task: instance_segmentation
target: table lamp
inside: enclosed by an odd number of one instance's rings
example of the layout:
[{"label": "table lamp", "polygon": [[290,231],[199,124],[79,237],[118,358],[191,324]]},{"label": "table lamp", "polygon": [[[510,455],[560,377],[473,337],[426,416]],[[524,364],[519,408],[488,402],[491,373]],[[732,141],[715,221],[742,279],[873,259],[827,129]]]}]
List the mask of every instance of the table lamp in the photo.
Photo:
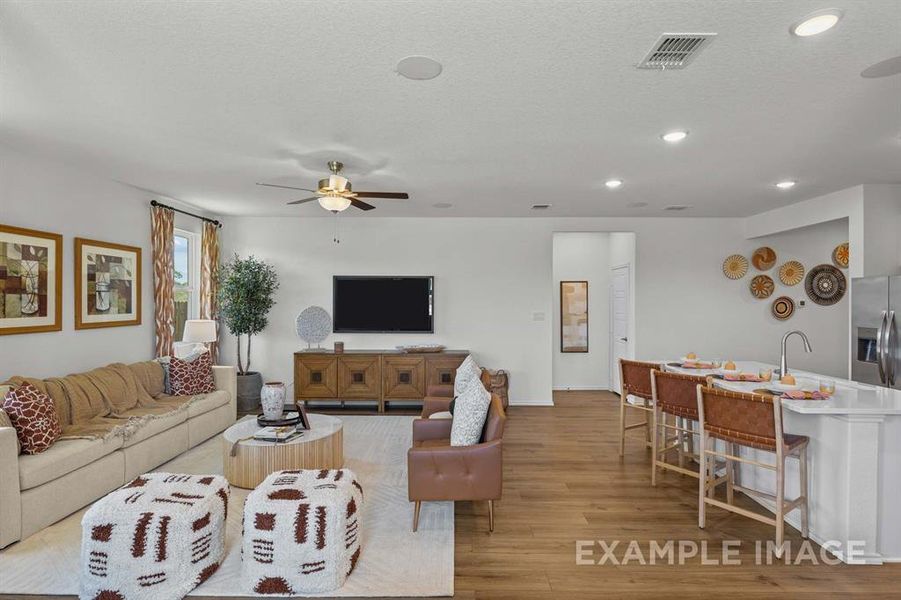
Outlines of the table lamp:
[{"label": "table lamp", "polygon": [[185,324],[182,342],[194,344],[196,350],[198,345],[207,350],[206,344],[217,341],[216,321],[212,320],[206,320],[198,319],[196,320],[187,320]]}]

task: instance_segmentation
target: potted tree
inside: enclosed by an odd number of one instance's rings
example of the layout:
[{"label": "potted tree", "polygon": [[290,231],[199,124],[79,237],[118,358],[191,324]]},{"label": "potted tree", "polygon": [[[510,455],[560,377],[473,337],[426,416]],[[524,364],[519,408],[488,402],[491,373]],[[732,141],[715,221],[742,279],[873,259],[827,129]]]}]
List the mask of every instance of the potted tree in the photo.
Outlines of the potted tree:
[{"label": "potted tree", "polygon": [[[237,400],[239,410],[245,412],[253,411],[259,406],[262,378],[260,373],[251,370],[251,342],[253,336],[263,331],[268,323],[268,314],[275,302],[273,296],[279,285],[277,274],[272,266],[251,256],[247,258],[240,258],[236,253],[230,261],[220,266],[219,277],[220,286],[218,295],[220,316],[232,335],[236,336],[237,360]],[[246,348],[242,355],[242,339],[245,335],[247,339]]]}]

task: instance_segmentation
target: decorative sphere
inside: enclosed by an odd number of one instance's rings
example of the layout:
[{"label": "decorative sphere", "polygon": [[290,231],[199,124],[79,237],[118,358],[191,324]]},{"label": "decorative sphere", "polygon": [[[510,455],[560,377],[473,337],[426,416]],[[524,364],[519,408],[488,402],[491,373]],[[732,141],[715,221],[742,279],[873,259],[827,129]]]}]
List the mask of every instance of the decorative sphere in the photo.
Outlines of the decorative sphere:
[{"label": "decorative sphere", "polygon": [[296,320],[296,330],[298,337],[309,344],[318,344],[326,339],[332,331],[332,320],[329,314],[324,308],[317,306],[311,306],[302,311],[298,316]]}]

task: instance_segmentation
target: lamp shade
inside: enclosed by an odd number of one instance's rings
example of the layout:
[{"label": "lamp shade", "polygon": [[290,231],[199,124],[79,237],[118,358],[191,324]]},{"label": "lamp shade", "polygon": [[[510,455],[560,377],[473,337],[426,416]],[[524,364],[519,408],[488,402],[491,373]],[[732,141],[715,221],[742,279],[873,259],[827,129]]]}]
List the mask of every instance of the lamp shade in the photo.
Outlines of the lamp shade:
[{"label": "lamp shade", "polygon": [[183,342],[188,343],[207,343],[217,341],[216,326],[215,320],[187,320],[184,327]]}]

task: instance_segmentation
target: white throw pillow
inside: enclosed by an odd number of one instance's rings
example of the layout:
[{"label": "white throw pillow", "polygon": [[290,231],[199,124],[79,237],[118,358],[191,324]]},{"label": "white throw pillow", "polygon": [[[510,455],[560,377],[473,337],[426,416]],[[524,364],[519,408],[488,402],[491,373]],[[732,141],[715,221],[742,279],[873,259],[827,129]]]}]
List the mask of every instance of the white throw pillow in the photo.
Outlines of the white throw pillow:
[{"label": "white throw pillow", "polygon": [[452,419],[454,415],[448,411],[438,412],[432,413],[429,417],[429,419]]},{"label": "white throw pillow", "polygon": [[469,446],[479,443],[490,403],[491,397],[478,378],[472,380],[458,397],[457,395],[453,416],[450,442],[452,446]]},{"label": "white throw pillow", "polygon": [[468,385],[473,378],[478,380],[481,375],[481,369],[470,353],[464,360],[458,368],[456,372],[454,383],[454,397],[459,396]]}]

